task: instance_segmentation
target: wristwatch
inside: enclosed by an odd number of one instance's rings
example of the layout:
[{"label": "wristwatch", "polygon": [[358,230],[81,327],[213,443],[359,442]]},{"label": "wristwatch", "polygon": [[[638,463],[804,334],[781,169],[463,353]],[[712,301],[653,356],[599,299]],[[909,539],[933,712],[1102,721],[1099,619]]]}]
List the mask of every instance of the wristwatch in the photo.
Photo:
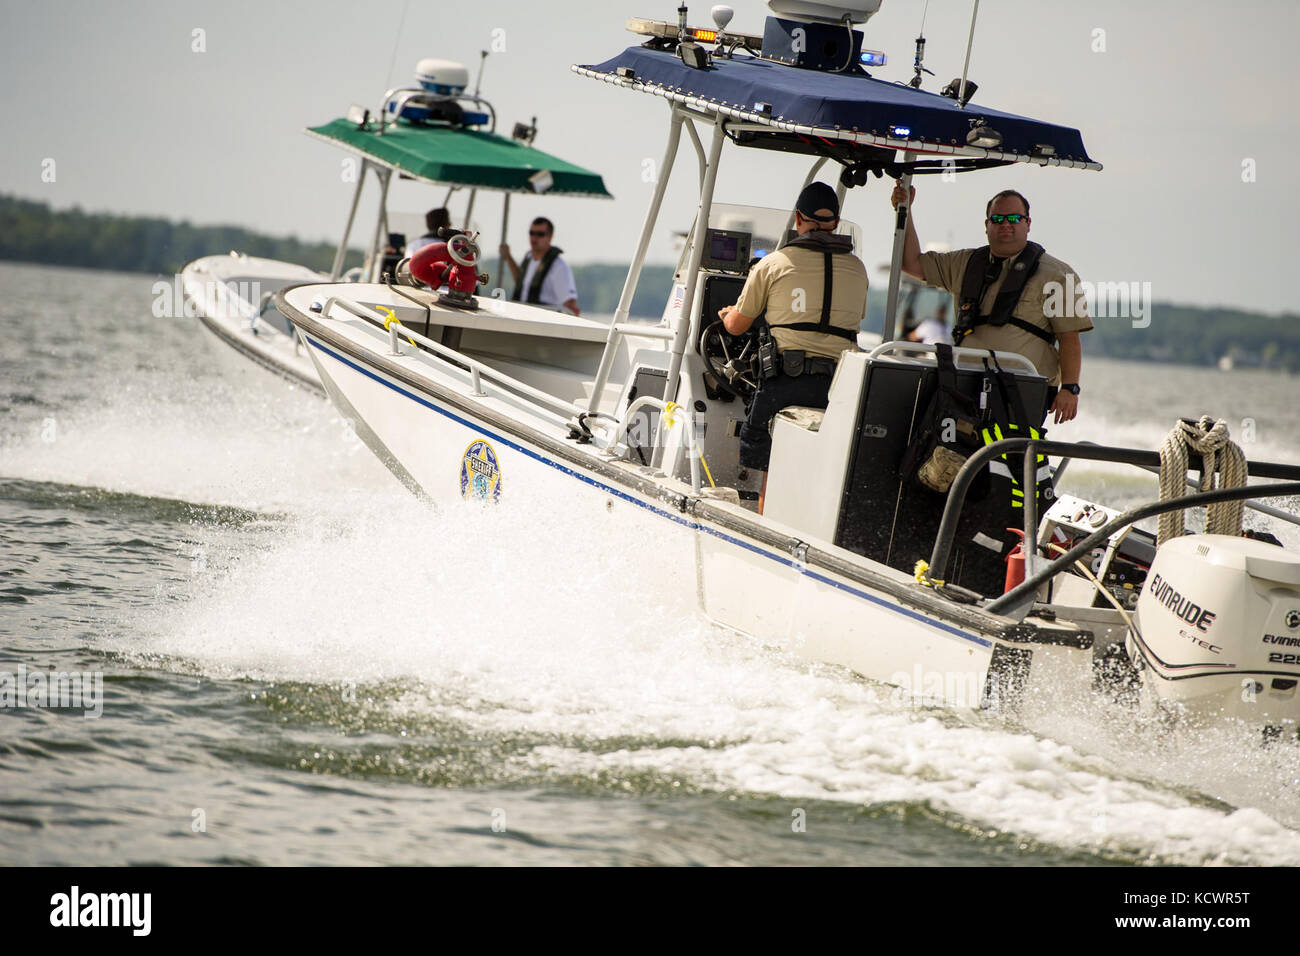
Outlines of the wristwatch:
[{"label": "wristwatch", "polygon": [[1079,384],[1062,384],[1059,390],[1069,392],[1077,396],[1079,395],[1081,390]]}]

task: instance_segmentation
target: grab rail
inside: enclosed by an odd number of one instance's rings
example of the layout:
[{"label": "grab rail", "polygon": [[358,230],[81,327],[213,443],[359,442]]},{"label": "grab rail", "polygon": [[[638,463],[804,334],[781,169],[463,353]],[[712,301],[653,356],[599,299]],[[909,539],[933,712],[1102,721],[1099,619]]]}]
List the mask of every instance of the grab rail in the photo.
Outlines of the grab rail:
[{"label": "grab rail", "polygon": [[388,124],[387,113],[390,103],[394,103],[392,124],[395,124],[407,102],[413,99],[421,99],[429,102],[466,100],[481,108],[486,108],[491,116],[489,130],[495,133],[496,113],[493,105],[477,94],[437,94],[425,89],[405,87],[387,90],[379,112],[379,125],[376,133],[382,137]]},{"label": "grab rail", "polygon": [[[896,355],[907,359],[906,353],[918,353],[934,357],[937,351],[934,344],[896,340],[891,340],[882,343],[871,350],[868,357],[872,359]],[[1008,371],[1020,371],[1036,377],[1040,374],[1030,361],[1018,353],[997,351],[993,353],[998,364]],[[979,360],[978,368],[982,369],[990,354],[990,350],[953,346],[954,365],[961,366],[961,359]]]},{"label": "grab rail", "polygon": [[999,614],[1010,608],[1015,608],[1037,591],[1039,586],[1116,532],[1142,519],[1181,508],[1212,504],[1243,499],[1249,494],[1263,494],[1267,496],[1300,495],[1300,482],[1293,481],[1274,485],[1220,489],[1142,506],[1120,515],[1084,539],[1068,551],[1027,577],[1023,582],[983,607],[987,613]]},{"label": "grab rail", "polygon": [[[327,299],[322,308],[322,316],[328,319],[330,310],[336,305],[358,318],[380,325],[388,331],[393,355],[401,355],[399,334],[460,365],[470,372],[475,396],[486,396],[481,385],[484,378],[497,385],[506,387],[518,393],[517,397],[525,397],[573,416],[584,414],[586,410],[566,400],[553,396],[429,338],[403,325],[399,319],[387,317],[368,307],[336,294]],[[563,425],[571,423],[548,412],[547,417]]]},{"label": "grab rail", "polygon": [[[1300,527],[1300,516],[1282,510],[1268,505],[1258,500],[1248,499],[1242,502],[1245,507],[1264,515],[1295,525]],[[1054,487],[1058,486],[1061,478],[1070,459],[1066,458],[1058,465],[1053,476]],[[1158,476],[1160,472],[1159,466],[1137,465],[1143,470]],[[1189,478],[1186,483],[1189,490],[1199,492],[1199,486],[1196,482]],[[1096,445],[1092,442],[1080,442],[1084,445]]]},{"label": "grab rail", "polygon": [[[941,575],[949,560],[957,524],[971,483],[988,460],[1009,453],[1025,452],[1024,486],[1026,510],[1026,554],[1035,553],[1037,524],[1036,499],[1029,491],[1037,486],[1032,479],[1038,453],[1078,459],[1108,461],[1141,467],[1160,466],[1159,452],[1099,445],[1061,442],[1024,437],[1004,439],[987,445],[973,453],[958,472],[951,485],[928,566],[934,575]],[[1247,461],[1248,475],[1280,480],[1300,481],[1300,466]],[[1275,494],[1270,488],[1240,488],[1243,494],[1213,500],[1232,500],[1245,499],[1257,494],[1271,496]],[[1173,507],[1195,507],[1202,494],[1179,498]],[[1034,528],[1028,527],[1032,517]]]},{"label": "grab rail", "polygon": [[625,411],[623,419],[613,433],[606,448],[612,448],[625,439],[632,422],[634,413],[646,406],[653,406],[661,412],[660,418],[656,432],[676,426],[680,420],[684,422],[686,443],[691,465],[691,484],[693,492],[697,493],[701,492],[700,471],[700,454],[695,442],[696,432],[694,415],[681,406],[656,397],[647,395],[636,398]]}]

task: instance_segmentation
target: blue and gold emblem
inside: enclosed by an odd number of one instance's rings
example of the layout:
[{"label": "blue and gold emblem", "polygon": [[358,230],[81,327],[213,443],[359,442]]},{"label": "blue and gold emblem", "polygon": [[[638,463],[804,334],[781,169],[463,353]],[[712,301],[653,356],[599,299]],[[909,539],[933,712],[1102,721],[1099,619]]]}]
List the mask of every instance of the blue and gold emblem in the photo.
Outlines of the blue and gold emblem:
[{"label": "blue and gold emblem", "polygon": [[474,498],[496,501],[500,498],[502,477],[497,454],[490,444],[482,440],[476,440],[468,447],[463,456],[460,469],[460,490],[462,497],[467,499]]}]

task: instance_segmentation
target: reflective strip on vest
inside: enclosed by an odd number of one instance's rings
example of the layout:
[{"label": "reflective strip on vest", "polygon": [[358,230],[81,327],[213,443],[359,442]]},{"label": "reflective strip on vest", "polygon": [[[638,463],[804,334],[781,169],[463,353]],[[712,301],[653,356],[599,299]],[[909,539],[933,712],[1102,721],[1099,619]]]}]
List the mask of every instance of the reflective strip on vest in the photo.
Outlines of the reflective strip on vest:
[{"label": "reflective strip on vest", "polygon": [[[1019,484],[1019,476],[1013,473],[1010,467],[1008,455],[1004,453],[989,463],[989,470],[991,474],[1007,478],[1011,483],[1012,508],[1023,508],[1024,493]],[[1036,459],[1038,466],[1035,473],[1036,481],[1040,486],[1051,478],[1052,472],[1045,455],[1038,453]],[[984,444],[988,445],[1012,436],[1004,436],[998,424],[994,423],[991,430],[986,426],[981,432]],[[1029,426],[1028,431],[1030,439],[1039,439],[1043,435],[1033,426]],[[1021,428],[1015,423],[1009,423],[1009,432],[1018,432]]]}]

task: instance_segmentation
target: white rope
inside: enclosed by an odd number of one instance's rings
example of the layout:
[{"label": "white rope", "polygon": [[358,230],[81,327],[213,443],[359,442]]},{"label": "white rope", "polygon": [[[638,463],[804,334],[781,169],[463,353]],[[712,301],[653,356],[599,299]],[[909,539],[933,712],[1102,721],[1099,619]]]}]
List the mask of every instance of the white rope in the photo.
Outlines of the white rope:
[{"label": "white rope", "polygon": [[[1189,452],[1200,454],[1204,463],[1199,491],[1241,487],[1247,483],[1247,462],[1240,446],[1230,440],[1226,421],[1203,416],[1197,421],[1183,419],[1166,437],[1161,447],[1160,502],[1177,499],[1185,495]],[[1214,503],[1207,508],[1205,533],[1239,536],[1242,530],[1243,501]],[[1183,508],[1160,515],[1158,526],[1158,545],[1186,533]]]}]

